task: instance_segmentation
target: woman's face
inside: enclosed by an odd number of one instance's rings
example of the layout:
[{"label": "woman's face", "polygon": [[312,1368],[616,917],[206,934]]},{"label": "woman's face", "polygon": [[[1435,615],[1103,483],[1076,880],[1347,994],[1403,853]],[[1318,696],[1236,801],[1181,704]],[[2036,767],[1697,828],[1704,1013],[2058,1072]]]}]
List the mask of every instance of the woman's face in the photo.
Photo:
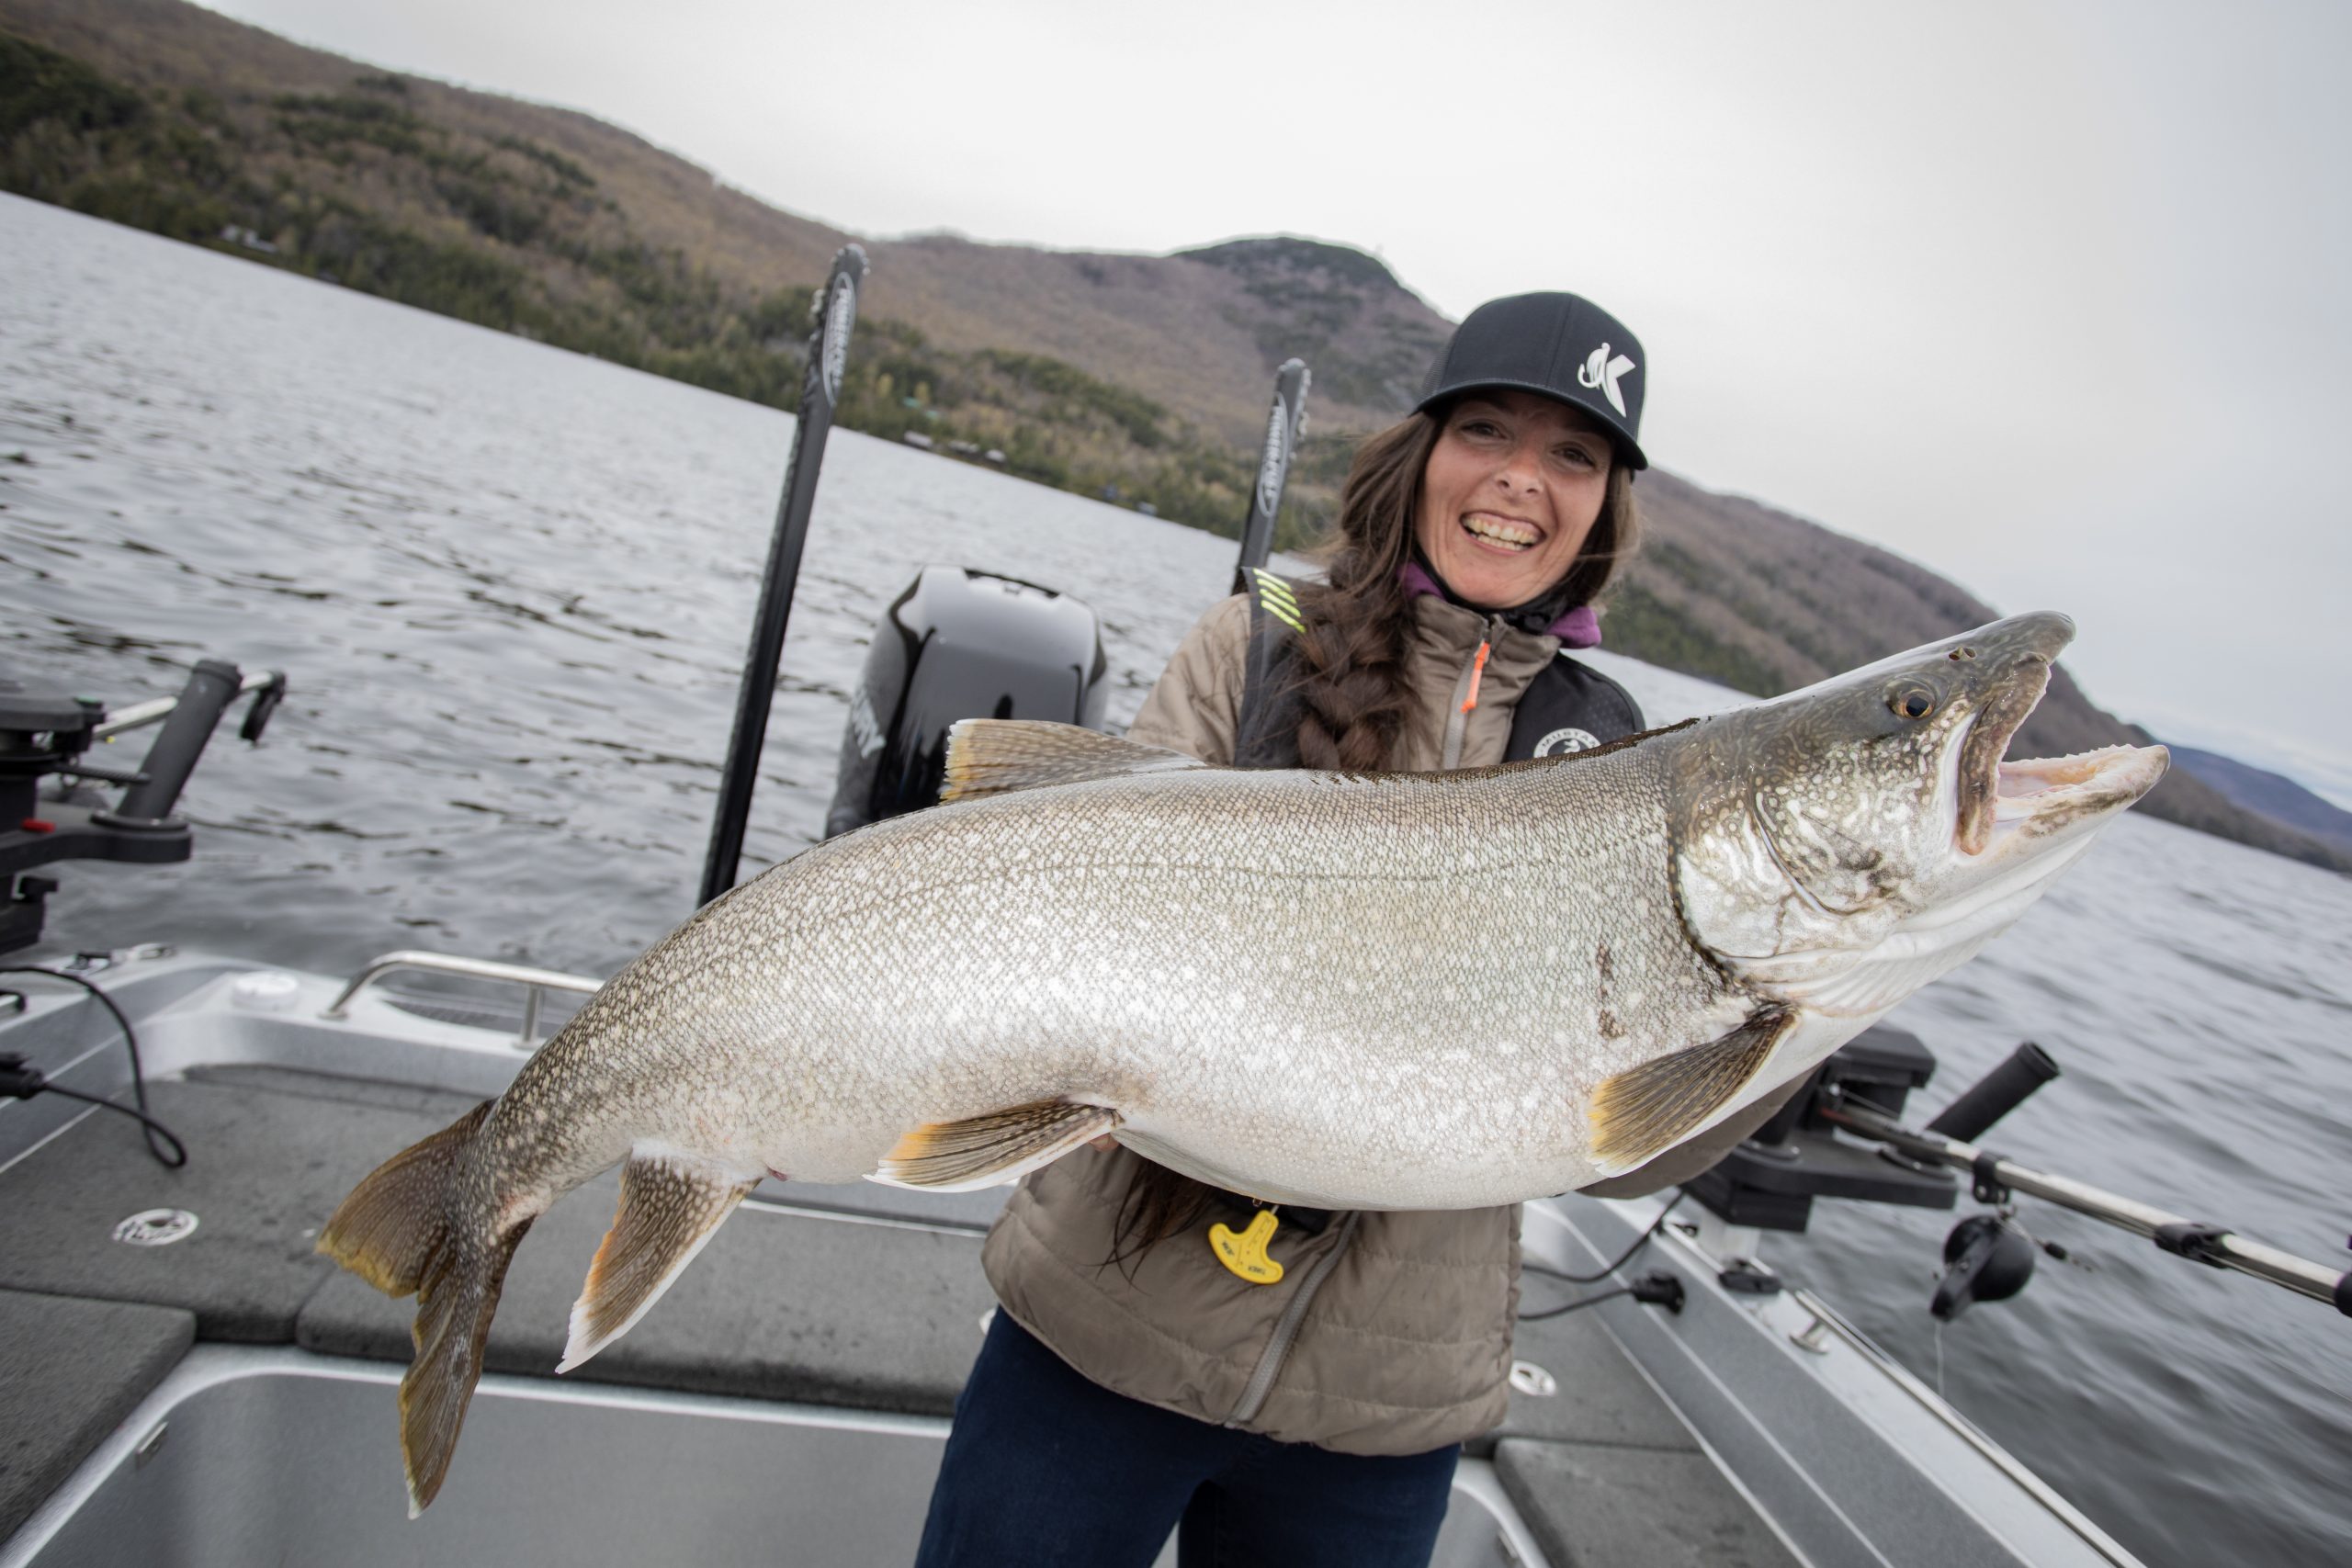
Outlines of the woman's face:
[{"label": "woman's face", "polygon": [[1556,584],[1571,570],[1601,511],[1612,455],[1611,443],[1597,424],[1571,407],[1536,394],[1499,389],[1468,395],[1451,407],[1424,469],[1416,524],[1416,542],[1442,579],[1464,603],[1499,610],[1526,603]]}]

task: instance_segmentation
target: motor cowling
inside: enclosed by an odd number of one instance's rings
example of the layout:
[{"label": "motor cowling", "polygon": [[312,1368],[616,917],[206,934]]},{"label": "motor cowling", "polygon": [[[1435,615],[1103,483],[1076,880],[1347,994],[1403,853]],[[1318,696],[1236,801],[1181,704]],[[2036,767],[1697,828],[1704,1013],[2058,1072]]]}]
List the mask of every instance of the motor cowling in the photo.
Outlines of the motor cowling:
[{"label": "motor cowling", "polygon": [[1101,728],[1108,694],[1106,660],[1095,613],[1081,601],[1035,583],[965,568],[927,566],[877,622],[846,726],[834,796],[825,823],[828,836],[935,803],[943,775],[947,730],[957,721],[970,716],[1047,720]]}]

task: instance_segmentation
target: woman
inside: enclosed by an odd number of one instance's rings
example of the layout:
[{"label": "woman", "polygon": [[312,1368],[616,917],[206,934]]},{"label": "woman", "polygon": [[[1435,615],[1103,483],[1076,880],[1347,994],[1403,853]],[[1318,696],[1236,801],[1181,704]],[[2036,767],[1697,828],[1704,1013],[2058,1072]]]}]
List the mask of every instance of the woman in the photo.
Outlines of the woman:
[{"label": "woman", "polygon": [[[957,1410],[918,1564],[1147,1564],[1177,1522],[1183,1563],[1424,1564],[1443,1516],[1459,1445],[1503,1416],[1518,1285],[1518,1207],[1438,1213],[1271,1211],[1145,1162],[1106,1138],[1027,1178],[988,1239],[984,1265],[1001,1303]],[[1323,585],[1271,578],[1213,608],[1187,637],[1130,729],[1134,739],[1238,765],[1418,771],[1478,766],[1607,743],[1641,728],[1639,708],[1615,682],[1558,654],[1600,641],[1591,603],[1634,546],[1643,351],[1623,325],[1573,294],[1537,294],[1493,301],[1470,314],[1439,359],[1415,413],[1363,446],[1348,479]],[[1680,1181],[1731,1145],[1724,1136],[1692,1167],[1679,1149],[1609,1186],[1619,1196]]]}]

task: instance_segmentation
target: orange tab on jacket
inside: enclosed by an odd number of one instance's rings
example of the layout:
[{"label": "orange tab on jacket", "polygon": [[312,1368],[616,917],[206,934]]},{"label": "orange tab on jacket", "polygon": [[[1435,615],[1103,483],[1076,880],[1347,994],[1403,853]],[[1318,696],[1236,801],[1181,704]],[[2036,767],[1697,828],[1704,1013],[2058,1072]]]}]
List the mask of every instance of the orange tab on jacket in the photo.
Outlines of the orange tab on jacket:
[{"label": "orange tab on jacket", "polygon": [[1476,706],[1484,667],[1487,660],[1490,649],[1490,643],[1483,639],[1476,653],[1468,691],[1459,711],[1466,713]]}]

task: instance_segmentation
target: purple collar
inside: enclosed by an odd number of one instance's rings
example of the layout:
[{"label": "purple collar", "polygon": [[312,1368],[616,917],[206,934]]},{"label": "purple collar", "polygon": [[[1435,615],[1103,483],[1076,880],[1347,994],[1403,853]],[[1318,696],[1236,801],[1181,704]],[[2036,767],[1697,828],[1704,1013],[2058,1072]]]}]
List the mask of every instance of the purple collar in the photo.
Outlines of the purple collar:
[{"label": "purple collar", "polygon": [[[1602,639],[1599,619],[1589,604],[1580,604],[1564,613],[1545,629],[1566,648],[1584,649],[1599,647]],[[1433,577],[1416,561],[1408,561],[1400,569],[1399,579],[1409,599],[1423,595],[1447,597]]]}]

